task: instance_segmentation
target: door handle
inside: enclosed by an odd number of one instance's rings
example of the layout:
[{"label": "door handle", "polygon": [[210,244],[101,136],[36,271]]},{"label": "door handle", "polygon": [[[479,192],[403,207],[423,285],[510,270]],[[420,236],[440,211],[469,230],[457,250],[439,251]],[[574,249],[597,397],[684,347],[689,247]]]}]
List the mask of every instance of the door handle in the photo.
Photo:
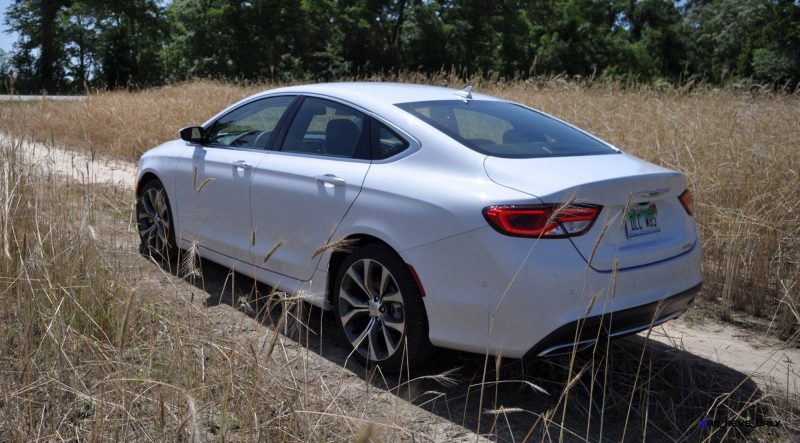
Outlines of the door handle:
[{"label": "door handle", "polygon": [[232,163],[232,166],[242,170],[247,170],[251,169],[252,166],[244,160],[239,160],[241,161],[236,161]]},{"label": "door handle", "polygon": [[323,175],[319,175],[315,177],[315,181],[319,183],[327,183],[336,186],[344,186],[346,183],[345,179],[336,176],[332,174],[327,174]]}]

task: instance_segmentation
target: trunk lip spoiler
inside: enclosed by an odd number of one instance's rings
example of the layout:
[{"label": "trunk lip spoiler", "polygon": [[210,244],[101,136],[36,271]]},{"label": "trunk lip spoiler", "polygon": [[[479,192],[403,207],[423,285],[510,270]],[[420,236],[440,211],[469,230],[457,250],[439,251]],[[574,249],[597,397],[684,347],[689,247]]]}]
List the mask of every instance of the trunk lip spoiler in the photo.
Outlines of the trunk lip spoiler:
[{"label": "trunk lip spoiler", "polygon": [[667,187],[665,188],[661,188],[653,190],[645,191],[640,191],[631,193],[632,196],[642,198],[651,198],[659,196],[665,194],[671,190],[671,188]]}]

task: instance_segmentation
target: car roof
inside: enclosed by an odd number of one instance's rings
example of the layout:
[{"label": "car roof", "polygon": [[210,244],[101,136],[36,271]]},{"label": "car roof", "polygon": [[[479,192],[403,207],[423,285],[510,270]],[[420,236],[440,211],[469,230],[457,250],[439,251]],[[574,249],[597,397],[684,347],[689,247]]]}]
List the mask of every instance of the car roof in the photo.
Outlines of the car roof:
[{"label": "car roof", "polygon": [[[460,90],[435,86],[412,84],[381,82],[341,82],[337,83],[324,83],[293,86],[273,89],[258,95],[269,95],[277,93],[307,93],[335,97],[367,108],[371,108],[410,102],[445,100],[458,100],[462,98],[455,94]],[[475,100],[499,100],[495,97],[473,92],[471,97]]]}]

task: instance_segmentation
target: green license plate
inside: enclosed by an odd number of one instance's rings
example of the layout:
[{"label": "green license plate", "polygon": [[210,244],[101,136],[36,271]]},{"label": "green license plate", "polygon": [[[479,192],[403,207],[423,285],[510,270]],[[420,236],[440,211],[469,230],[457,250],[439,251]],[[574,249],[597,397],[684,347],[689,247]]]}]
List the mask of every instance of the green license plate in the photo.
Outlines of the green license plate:
[{"label": "green license plate", "polygon": [[644,235],[660,232],[660,227],[658,221],[657,207],[655,203],[650,203],[649,205],[632,208],[629,211],[625,221],[627,238],[632,238]]}]

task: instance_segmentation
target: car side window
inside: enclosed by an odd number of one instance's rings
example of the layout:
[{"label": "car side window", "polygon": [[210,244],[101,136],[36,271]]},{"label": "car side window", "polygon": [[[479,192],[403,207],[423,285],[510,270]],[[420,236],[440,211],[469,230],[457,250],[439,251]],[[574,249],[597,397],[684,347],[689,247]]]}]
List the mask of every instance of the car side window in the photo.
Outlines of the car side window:
[{"label": "car side window", "polygon": [[367,116],[361,112],[339,103],[313,97],[307,97],[300,106],[286,134],[281,151],[290,152],[348,158],[369,158],[369,134],[365,131]]},{"label": "car side window", "polygon": [[372,160],[380,160],[388,158],[397,154],[409,147],[409,143],[386,125],[374,119],[371,121],[372,137]]},{"label": "car side window", "polygon": [[241,147],[256,149],[266,149],[273,132],[281,118],[296,97],[292,96],[279,96],[259,100],[246,104],[226,114],[213,124],[206,137],[210,146]]}]

